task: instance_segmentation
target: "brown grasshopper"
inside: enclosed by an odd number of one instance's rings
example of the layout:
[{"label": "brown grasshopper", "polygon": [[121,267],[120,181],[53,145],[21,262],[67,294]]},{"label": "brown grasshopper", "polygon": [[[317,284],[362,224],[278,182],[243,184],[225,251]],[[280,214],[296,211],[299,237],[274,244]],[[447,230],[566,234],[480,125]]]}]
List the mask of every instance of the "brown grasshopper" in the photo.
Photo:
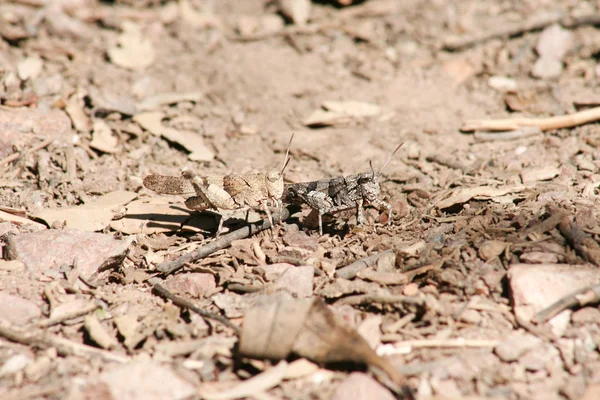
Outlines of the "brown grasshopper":
[{"label": "brown grasshopper", "polygon": [[[186,171],[179,177],[158,175],[154,174],[145,177],[142,184],[147,188],[161,194],[180,195],[193,195],[185,200],[185,205],[192,210],[246,210],[246,222],[250,210],[260,208],[264,210],[273,227],[273,219],[269,207],[274,206],[282,207],[281,198],[284,190],[283,173],[290,159],[289,154],[290,146],[294,135],[291,136],[281,170],[274,169],[265,173],[259,172],[240,174],[232,174],[224,176],[199,176]],[[220,218],[216,234],[218,236],[222,228],[223,218]]]},{"label": "brown grasshopper", "polygon": [[390,156],[376,174],[370,161],[371,171],[360,174],[308,182],[303,182],[285,185],[283,199],[285,203],[298,205],[305,204],[318,211],[319,233],[323,235],[322,222],[322,216],[354,208],[357,210],[357,222],[360,226],[366,222],[363,212],[363,205],[371,205],[377,208],[386,207],[388,211],[388,226],[392,221],[392,209],[391,205],[380,199],[380,185],[378,177],[402,145],[401,143]]}]

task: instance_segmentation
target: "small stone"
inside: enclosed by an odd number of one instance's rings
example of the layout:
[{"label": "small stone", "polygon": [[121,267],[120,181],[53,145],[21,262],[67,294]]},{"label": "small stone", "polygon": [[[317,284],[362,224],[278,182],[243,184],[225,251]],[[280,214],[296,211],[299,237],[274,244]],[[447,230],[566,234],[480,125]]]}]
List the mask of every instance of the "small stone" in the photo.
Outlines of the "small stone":
[{"label": "small stone", "polygon": [[33,233],[28,233],[10,237],[7,242],[7,253],[9,259],[17,259],[24,262],[30,272],[35,273],[41,273],[49,269],[58,268],[64,264],[72,265],[76,258],[78,270],[84,278],[88,278],[93,274],[121,264],[128,252],[129,245],[128,241],[114,239],[107,235],[76,230],[47,230]]},{"label": "small stone", "polygon": [[35,318],[41,316],[41,310],[32,302],[23,298],[9,294],[4,291],[0,291],[0,304],[2,305],[0,308],[0,320],[3,320],[11,324],[21,326],[26,324]]},{"label": "small stone", "polygon": [[593,307],[584,307],[572,313],[571,320],[574,324],[585,324],[590,323],[595,324],[600,326],[600,309]]},{"label": "small stone", "polygon": [[540,35],[536,47],[536,51],[540,56],[542,58],[547,58],[555,60],[562,60],[566,54],[570,51],[573,46],[573,33],[557,24],[554,24],[544,29]]},{"label": "small stone", "polygon": [[558,255],[554,253],[550,253],[533,251],[531,252],[524,253],[519,256],[519,261],[530,264],[536,264],[557,263],[559,260]]},{"label": "small stone", "polygon": [[518,332],[514,332],[505,340],[496,345],[495,352],[502,361],[506,362],[510,362],[518,360],[520,356],[530,349],[531,349],[541,343],[541,339],[529,334]]},{"label": "small stone", "polygon": [[286,290],[290,293],[300,298],[305,298],[313,296],[313,284],[314,268],[311,266],[302,266],[298,267],[292,266],[284,271],[274,282],[277,288],[282,288]]},{"label": "small stone", "polygon": [[502,76],[491,76],[488,80],[488,86],[497,91],[502,92],[516,92],[518,88],[517,82],[514,79]]},{"label": "small stone", "polygon": [[544,357],[540,355],[538,350],[534,349],[525,354],[519,359],[519,363],[527,370],[532,371],[537,371],[543,369],[546,361]]},{"label": "small stone", "polygon": [[316,251],[318,248],[318,241],[317,237],[313,236],[309,236],[303,231],[298,231],[294,232],[290,232],[285,234],[282,239],[285,245],[304,249],[312,251]]},{"label": "small stone", "polygon": [[24,369],[31,363],[31,359],[23,354],[17,354],[7,359],[0,368],[0,377],[4,377],[8,375],[11,375],[20,371]]},{"label": "small stone", "polygon": [[474,325],[478,325],[481,322],[482,318],[481,314],[477,311],[472,309],[468,309],[463,312],[460,316],[460,320]]},{"label": "small stone", "polygon": [[396,398],[393,395],[376,381],[368,375],[360,372],[353,372],[337,387],[331,399],[334,400],[345,400],[349,399],[356,400],[369,400],[373,399],[386,400],[392,400]]},{"label": "small stone", "polygon": [[555,78],[560,76],[563,70],[563,65],[561,61],[553,59],[546,57],[540,57],[535,63],[532,69],[531,74],[534,78],[545,79]]},{"label": "small stone", "polygon": [[505,242],[496,240],[485,240],[479,247],[478,252],[481,258],[487,261],[494,259],[504,252],[506,248],[507,244]]},{"label": "small stone", "polygon": [[29,57],[23,60],[18,64],[17,69],[17,73],[20,79],[24,81],[30,79],[34,79],[38,77],[41,72],[43,65],[43,61],[39,57],[35,56],[36,57]]},{"label": "small stone", "polygon": [[168,277],[165,283],[166,288],[175,294],[185,294],[200,298],[214,293],[216,286],[215,278],[212,274],[204,273],[190,273],[188,274],[181,274]]},{"label": "small stone", "polygon": [[532,183],[539,181],[544,181],[553,179],[558,176],[561,172],[559,168],[551,166],[547,166],[543,167],[535,168],[530,168],[523,171],[520,174],[523,184]]},{"label": "small stone", "polygon": [[403,290],[403,294],[406,296],[413,296],[417,295],[419,291],[419,285],[413,282],[405,286]]}]

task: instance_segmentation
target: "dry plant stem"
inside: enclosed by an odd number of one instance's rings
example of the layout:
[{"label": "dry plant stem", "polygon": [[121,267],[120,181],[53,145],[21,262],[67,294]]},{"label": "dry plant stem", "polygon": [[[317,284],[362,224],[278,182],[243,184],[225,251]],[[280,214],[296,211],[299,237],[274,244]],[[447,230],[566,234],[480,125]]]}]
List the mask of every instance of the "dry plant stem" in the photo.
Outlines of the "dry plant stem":
[{"label": "dry plant stem", "polygon": [[99,308],[98,304],[92,303],[81,309],[73,311],[57,317],[38,322],[36,325],[37,327],[44,328],[62,323],[63,322],[86,315],[87,314],[94,311]]},{"label": "dry plant stem", "polygon": [[600,284],[595,284],[571,293],[544,309],[540,311],[532,318],[532,322],[537,323],[543,323],[549,320],[561,312],[569,308],[586,306],[587,305],[600,302]]},{"label": "dry plant stem", "polygon": [[[441,347],[442,348],[476,348],[495,347],[500,341],[495,340],[454,338],[455,339],[431,339],[396,341],[392,344],[396,347],[431,348]],[[391,339],[391,337],[387,338],[385,336],[381,339]],[[401,335],[392,335],[395,337],[401,337]]]},{"label": "dry plant stem", "polygon": [[515,130],[504,132],[474,132],[474,139],[479,142],[498,141],[504,141],[515,140],[532,137],[537,135],[541,135],[541,130],[537,127],[523,127],[523,128]]},{"label": "dry plant stem", "polygon": [[205,318],[217,321],[233,330],[236,335],[239,336],[240,331],[238,327],[233,324],[226,318],[220,315],[216,314],[200,309],[190,301],[173,294],[163,286],[161,285],[161,281],[158,277],[149,279],[149,283],[153,284],[153,289],[161,296],[172,301],[176,305],[182,308],[187,308]]},{"label": "dry plant stem", "polygon": [[504,24],[499,28],[476,36],[472,36],[453,38],[445,41],[443,45],[443,50],[455,51],[463,49],[494,38],[504,38],[518,36],[528,32],[544,29],[544,28],[553,24],[558,23],[568,28],[572,28],[585,25],[597,25],[600,21],[600,14],[589,14],[576,17],[566,17],[560,14],[545,16],[543,18],[531,19],[511,24]]},{"label": "dry plant stem", "polygon": [[342,298],[335,303],[338,304],[359,305],[376,303],[385,304],[392,304],[401,303],[422,306],[426,303],[422,298],[399,295],[383,294],[378,294],[367,294],[350,296]]},{"label": "dry plant stem", "polygon": [[71,355],[83,357],[88,359],[96,357],[100,358],[105,361],[109,361],[122,363],[126,363],[130,360],[129,357],[123,356],[107,351],[82,344],[73,342],[68,340],[45,332],[28,330],[24,331],[12,327],[5,322],[0,322],[0,336],[12,341],[19,343],[44,349],[53,347],[56,348],[59,354],[64,356]]},{"label": "dry plant stem", "polygon": [[[175,260],[159,264],[156,268],[162,273],[167,275],[172,273],[183,267],[187,263],[191,263],[206,257],[215,252],[221,250],[230,246],[233,241],[243,239],[251,236],[257,233],[271,228],[271,223],[267,220],[258,223],[248,225],[225,235],[221,236],[208,244],[194,251],[184,255]],[[273,214],[274,225],[290,217],[289,211],[283,207],[281,214],[277,213]]]},{"label": "dry plant stem", "polygon": [[464,124],[461,130],[465,132],[478,131],[505,131],[516,130],[525,127],[537,127],[543,131],[556,129],[573,127],[600,120],[600,107],[596,107],[591,109],[586,110],[567,115],[544,118],[530,118],[524,117],[493,120],[494,119],[471,120],[467,120]]},{"label": "dry plant stem", "polygon": [[369,267],[374,266],[381,257],[388,253],[394,252],[391,250],[387,250],[382,252],[360,259],[352,263],[347,266],[343,267],[336,271],[336,277],[346,279],[352,279],[357,276],[358,272]]},{"label": "dry plant stem", "polygon": [[54,141],[53,137],[52,139],[47,139],[35,146],[30,149],[26,150],[22,152],[17,152],[12,154],[8,156],[2,160],[0,160],[0,166],[4,165],[16,160],[21,156],[24,154],[29,153],[35,152],[42,149],[46,147]]}]

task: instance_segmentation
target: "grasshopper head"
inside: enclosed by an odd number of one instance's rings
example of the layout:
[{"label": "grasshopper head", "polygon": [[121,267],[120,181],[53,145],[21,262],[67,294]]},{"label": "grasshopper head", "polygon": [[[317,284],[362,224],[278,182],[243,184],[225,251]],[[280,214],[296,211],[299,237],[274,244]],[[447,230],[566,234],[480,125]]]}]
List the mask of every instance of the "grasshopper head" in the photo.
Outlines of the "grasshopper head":
[{"label": "grasshopper head", "polygon": [[283,177],[281,172],[277,170],[272,170],[266,173],[265,179],[265,183],[268,193],[269,197],[279,199],[282,197],[284,189]]},{"label": "grasshopper head", "polygon": [[368,173],[364,173],[359,176],[358,181],[358,185],[361,196],[366,203],[370,203],[374,201],[379,197],[380,193],[380,185],[377,174]]}]

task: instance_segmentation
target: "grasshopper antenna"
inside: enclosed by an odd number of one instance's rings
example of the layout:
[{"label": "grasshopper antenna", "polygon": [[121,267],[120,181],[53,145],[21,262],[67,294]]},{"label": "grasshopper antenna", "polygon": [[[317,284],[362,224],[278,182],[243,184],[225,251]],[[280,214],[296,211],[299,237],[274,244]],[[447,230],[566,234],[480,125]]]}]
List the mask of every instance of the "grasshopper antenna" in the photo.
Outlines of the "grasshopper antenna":
[{"label": "grasshopper antenna", "polygon": [[399,144],[390,156],[385,162],[378,172],[377,175],[379,175],[388,164],[391,160],[392,158],[395,154],[400,148],[405,143],[403,142]]},{"label": "grasshopper antenna", "polygon": [[291,144],[295,134],[295,132],[293,132],[290,138],[286,152],[286,153],[282,167],[281,172],[282,175],[290,160],[289,154],[291,145]]},{"label": "grasshopper antenna", "polygon": [[369,164],[372,172],[372,178],[374,179],[376,175],[372,164],[372,160],[369,160]]}]

